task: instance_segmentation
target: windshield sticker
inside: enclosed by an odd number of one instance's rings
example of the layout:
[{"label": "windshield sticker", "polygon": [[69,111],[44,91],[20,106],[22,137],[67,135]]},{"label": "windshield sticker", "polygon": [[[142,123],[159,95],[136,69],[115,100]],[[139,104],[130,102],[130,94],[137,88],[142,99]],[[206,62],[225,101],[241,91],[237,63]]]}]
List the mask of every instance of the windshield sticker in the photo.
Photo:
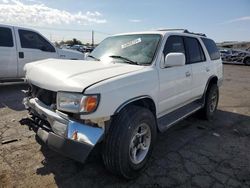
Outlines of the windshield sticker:
[{"label": "windshield sticker", "polygon": [[130,41],[122,45],[121,46],[122,49],[132,46],[141,42],[142,42],[141,39],[142,38],[137,38],[139,39],[136,39],[132,41]]}]

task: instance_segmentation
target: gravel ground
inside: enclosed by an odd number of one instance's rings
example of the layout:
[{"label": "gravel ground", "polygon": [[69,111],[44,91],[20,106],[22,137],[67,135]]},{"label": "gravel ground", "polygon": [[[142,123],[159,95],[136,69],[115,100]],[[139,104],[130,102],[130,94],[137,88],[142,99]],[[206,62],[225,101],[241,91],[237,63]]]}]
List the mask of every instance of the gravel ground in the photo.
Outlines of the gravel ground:
[{"label": "gravel ground", "polygon": [[224,65],[224,83],[220,91],[220,96],[219,109],[213,121],[204,121],[199,119],[194,115],[179,123],[164,134],[159,134],[157,143],[148,167],[142,175],[135,180],[130,181],[126,181],[111,174],[104,168],[100,155],[91,155],[85,164],[81,164],[70,159],[64,157],[50,150],[45,146],[39,142],[34,133],[28,125],[31,125],[31,121],[21,102],[23,96],[21,90],[26,88],[27,86],[23,84],[0,84],[0,187],[101,187],[210,187],[250,187],[250,145],[250,67],[235,65]]}]

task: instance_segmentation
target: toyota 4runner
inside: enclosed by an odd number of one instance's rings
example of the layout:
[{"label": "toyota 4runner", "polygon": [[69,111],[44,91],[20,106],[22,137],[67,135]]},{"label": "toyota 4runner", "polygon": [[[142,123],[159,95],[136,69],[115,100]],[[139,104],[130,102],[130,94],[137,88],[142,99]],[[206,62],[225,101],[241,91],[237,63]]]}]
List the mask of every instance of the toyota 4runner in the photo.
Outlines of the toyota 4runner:
[{"label": "toyota 4runner", "polygon": [[23,102],[26,107],[33,116],[38,127],[37,134],[50,148],[77,161],[84,162],[90,153],[97,144],[102,146],[101,152],[105,166],[112,172],[128,179],[136,177],[144,168],[151,154],[158,133],[164,131],[184,118],[198,111],[207,119],[211,119],[216,111],[219,97],[219,92],[218,88],[222,83],[223,68],[219,52],[214,41],[208,38],[203,34],[191,33],[186,30],[174,29],[121,34],[109,37],[103,41],[99,45],[88,57],[84,64],[80,61],[48,59],[25,65],[26,79],[30,86],[26,93],[26,97]]}]

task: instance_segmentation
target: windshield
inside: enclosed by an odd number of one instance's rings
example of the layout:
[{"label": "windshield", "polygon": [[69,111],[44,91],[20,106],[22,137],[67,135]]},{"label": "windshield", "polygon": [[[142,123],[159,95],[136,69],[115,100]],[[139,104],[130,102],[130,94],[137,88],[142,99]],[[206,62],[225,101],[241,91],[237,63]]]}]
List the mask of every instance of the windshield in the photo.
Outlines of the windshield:
[{"label": "windshield", "polygon": [[116,36],[110,37],[101,42],[94,50],[90,55],[90,57],[104,61],[106,60],[113,61],[117,61],[127,63],[135,62],[137,64],[142,65],[151,64],[153,60],[156,49],[161,38],[161,35],[157,34],[136,34],[132,35],[126,35]]}]

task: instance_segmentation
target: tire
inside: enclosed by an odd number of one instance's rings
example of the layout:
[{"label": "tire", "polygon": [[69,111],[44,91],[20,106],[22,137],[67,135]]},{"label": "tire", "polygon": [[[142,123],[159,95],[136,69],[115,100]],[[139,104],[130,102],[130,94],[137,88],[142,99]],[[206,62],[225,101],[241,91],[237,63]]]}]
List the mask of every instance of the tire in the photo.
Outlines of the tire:
[{"label": "tire", "polygon": [[203,109],[201,111],[202,118],[207,120],[211,120],[213,118],[215,111],[216,113],[219,97],[219,93],[218,86],[215,84],[211,84],[213,85],[209,85],[205,98],[205,103]]},{"label": "tire", "polygon": [[245,58],[243,62],[244,62],[245,65],[250,66],[250,57],[246,57],[248,58]]},{"label": "tire", "polygon": [[[132,179],[138,176],[143,170],[145,168],[149,158],[150,158],[157,133],[156,126],[156,121],[154,116],[151,111],[145,108],[137,106],[131,105],[122,110],[112,121],[105,139],[103,145],[102,155],[104,163],[107,169],[113,173],[126,179]],[[142,149],[134,149],[138,147]],[[143,144],[140,143],[143,142]]]}]

